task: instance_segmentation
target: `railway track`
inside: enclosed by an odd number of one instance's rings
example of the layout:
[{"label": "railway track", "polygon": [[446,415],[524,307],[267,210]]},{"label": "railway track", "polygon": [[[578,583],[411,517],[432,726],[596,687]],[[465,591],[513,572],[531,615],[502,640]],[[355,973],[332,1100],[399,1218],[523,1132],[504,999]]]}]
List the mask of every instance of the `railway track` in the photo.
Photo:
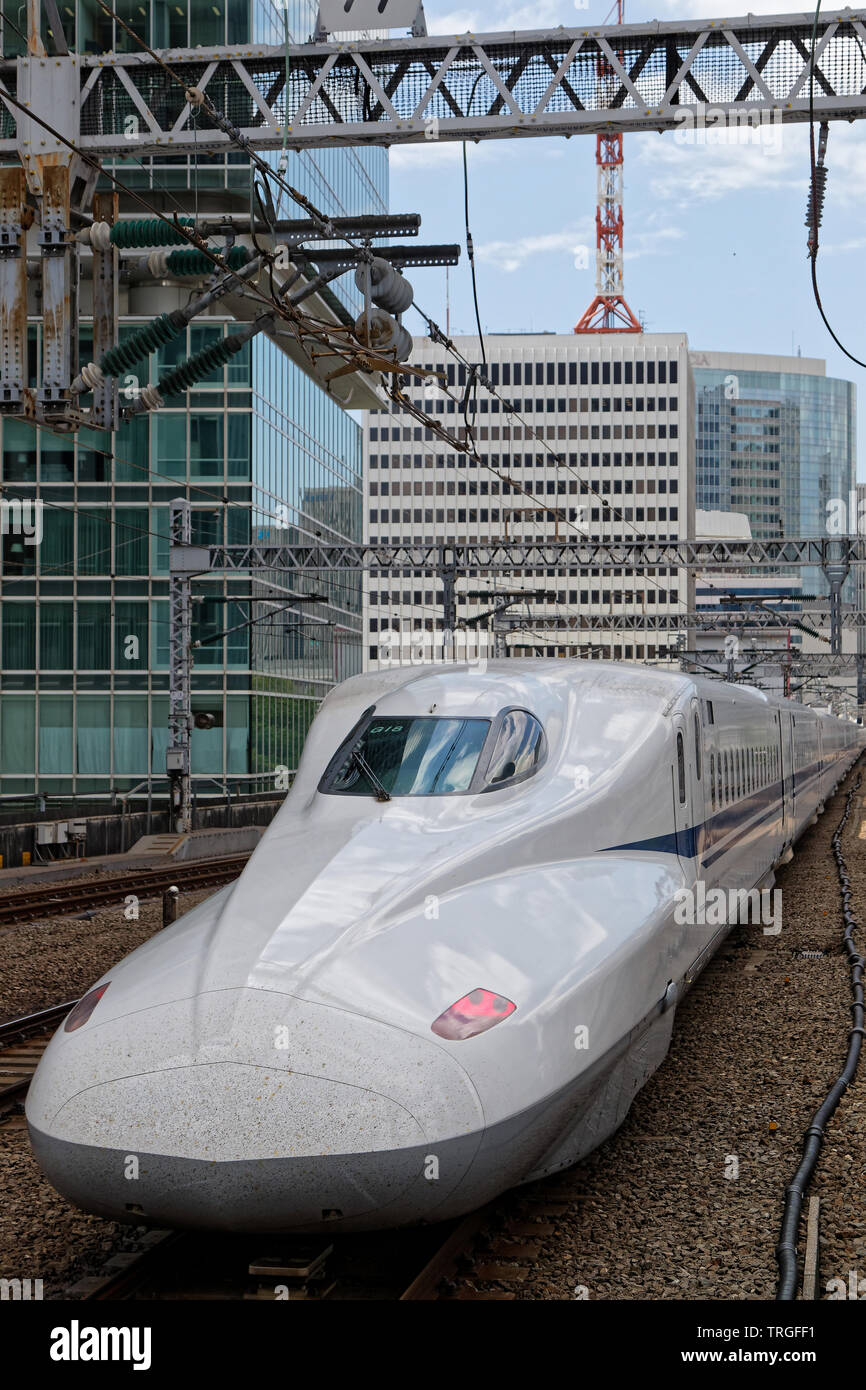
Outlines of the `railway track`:
[{"label": "railway track", "polygon": [[[527,1272],[526,1261],[536,1257],[539,1239],[551,1231],[546,1219],[562,1210],[564,1201],[531,1191],[510,1195],[458,1221],[414,1231],[335,1237],[333,1241],[287,1237],[237,1237],[158,1230],[135,1234],[130,1248],[116,1250],[96,1273],[82,1278],[65,1291],[68,1297],[87,1301],[244,1299],[432,1301],[441,1298],[512,1300]],[[25,1125],[21,1110],[31,1078],[53,1033],[78,1001],[72,1000],[0,1025],[0,1122]]]},{"label": "railway track", "polygon": [[0,1024],[0,1118],[16,1110],[25,1097],[29,1084],[44,1051],[57,1027],[78,1001],[74,999],[44,1010]]},{"label": "railway track", "polygon": [[553,1231],[552,1221],[569,1203],[546,1182],[524,1192],[511,1193],[460,1220],[433,1227],[334,1237],[251,1237],[158,1230],[135,1235],[132,1248],[116,1250],[97,1273],[82,1278],[65,1290],[65,1298],[86,1301],[218,1301],[223,1300],[290,1301],[514,1301],[540,1250],[541,1241]]},{"label": "railway track", "polygon": [[249,855],[240,855],[146,870],[138,869],[127,874],[119,873],[108,880],[69,881],[10,893],[0,903],[0,925],[12,925],[36,921],[45,917],[68,915],[94,906],[121,903],[129,893],[142,898],[155,896],[174,884],[183,891],[222,885],[237,877],[247,862]]}]

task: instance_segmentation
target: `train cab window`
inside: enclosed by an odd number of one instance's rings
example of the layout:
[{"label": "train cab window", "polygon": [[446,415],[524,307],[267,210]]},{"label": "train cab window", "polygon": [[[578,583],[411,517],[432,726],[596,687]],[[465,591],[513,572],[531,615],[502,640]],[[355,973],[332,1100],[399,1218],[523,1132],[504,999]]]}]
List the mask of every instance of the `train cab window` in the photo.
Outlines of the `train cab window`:
[{"label": "train cab window", "polygon": [[531,776],[544,761],[547,751],[546,739],[543,728],[536,718],[524,710],[517,709],[507,711],[499,717],[501,721],[496,740],[484,777],[484,791],[496,790],[507,784],[512,784]]},{"label": "train cab window", "polygon": [[683,737],[681,733],[677,733],[677,768],[678,792],[680,804],[685,804],[686,800],[686,788],[685,755]]},{"label": "train cab window", "polygon": [[696,777],[699,782],[701,779],[701,731],[700,724],[697,712],[694,712],[694,719],[695,755]]},{"label": "train cab window", "polygon": [[382,800],[397,796],[454,794],[469,791],[491,724],[489,719],[403,716],[383,716],[368,712],[331,761],[319,785],[319,791],[331,794],[374,796]]}]

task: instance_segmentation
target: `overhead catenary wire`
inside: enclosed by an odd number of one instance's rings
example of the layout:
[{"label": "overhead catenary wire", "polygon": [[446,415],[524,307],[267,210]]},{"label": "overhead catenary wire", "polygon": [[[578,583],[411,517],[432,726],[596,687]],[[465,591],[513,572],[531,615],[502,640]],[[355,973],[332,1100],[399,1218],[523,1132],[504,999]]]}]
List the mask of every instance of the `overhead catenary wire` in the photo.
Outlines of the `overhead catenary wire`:
[{"label": "overhead catenary wire", "polygon": [[[135,40],[172,78],[179,85],[183,87],[188,98],[197,96],[203,98],[199,101],[192,99],[191,104],[204,109],[207,113],[249,156],[252,162],[257,165],[268,178],[275,179],[280,187],[291,195],[314,219],[324,232],[333,235],[334,229],[329,219],[325,218],[304,196],[285,182],[265,161],[261,159],[243,137],[203,94],[192,93],[186,86],[182,78],[156,53],[147,44],[135,31],[101,0],[97,0],[104,12],[118,22]],[[555,453],[545,441],[540,441],[556,462],[557,466],[566,467],[576,477],[580,479],[582,489],[599,500],[603,508],[610,514],[608,518],[611,522],[617,520],[628,526],[640,537],[645,537],[645,533],[632,526],[625,518],[619,509],[612,506],[608,499],[590,484],[559,456]],[[564,525],[571,526],[581,534],[580,528],[571,523],[558,509],[539,502],[537,497],[512,478],[507,479],[476,453],[472,453],[472,457],[503,481],[507,482],[508,486],[528,498],[534,506],[548,515],[560,515]],[[473,275],[473,288],[482,354],[486,366],[486,356],[478,311],[477,290],[475,275],[474,256],[471,256]],[[467,247],[471,247],[471,237],[468,220],[468,174],[464,150],[464,172],[467,176],[465,182],[465,203],[467,218],[467,232],[468,236]],[[126,188],[122,181],[114,179],[117,185],[138,199],[144,207],[149,205],[135,190]],[[201,253],[207,255],[211,248],[205,247],[194,235],[187,238],[196,245]],[[466,451],[459,441],[453,440],[443,435],[444,439],[462,454]],[[350,237],[342,236],[340,237],[359,252],[363,252]],[[647,574],[645,580],[661,591],[661,587]],[[266,303],[270,302],[266,296],[257,291],[253,291]],[[219,258],[214,257],[215,263],[220,264]],[[522,419],[517,412],[513,412],[518,419]],[[70,142],[66,141],[70,148],[75,148]],[[348,353],[344,348],[343,355],[348,357]],[[485,386],[489,388],[489,383],[482,381]],[[109,178],[115,177],[107,171]],[[161,216],[156,209],[152,210]],[[405,409],[405,398],[402,405]],[[392,395],[392,399],[399,399]],[[499,394],[493,391],[494,396]],[[425,420],[427,424],[433,423]],[[167,223],[168,219],[163,218]]]},{"label": "overhead catenary wire", "polygon": [[826,170],[816,153],[814,108],[815,58],[818,25],[822,0],[817,0],[811,39],[809,84],[810,195],[809,215],[810,227],[809,261],[813,295],[820,315],[832,339],[843,354],[857,365],[866,368],[866,363],[846,348],[835,332],[823,307],[817,279],[818,231],[826,181]]},{"label": "overhead catenary wire", "polygon": [[[104,174],[117,187],[135,200],[161,222],[177,232],[220,270],[225,271],[229,289],[240,283],[243,272],[232,271],[220,253],[214,251],[194,229],[185,229],[176,217],[172,220],[152,205],[135,189],[129,186],[94,158],[86,154],[48,122],[6,91],[0,91],[0,100],[10,103],[44,128],[61,143],[84,161]],[[312,336],[321,335],[332,355],[344,358],[348,362],[357,357],[359,349],[340,341],[336,326],[308,315],[301,315],[291,302],[277,295],[267,295],[255,285],[244,285],[244,292],[272,308],[291,325],[296,334],[300,334],[302,328]],[[392,369],[392,364],[383,361],[374,353],[365,353],[365,358],[369,358],[371,370]],[[301,204],[310,215],[321,219],[319,213],[308,200],[298,193]],[[272,177],[274,173],[262,162],[263,169]],[[335,230],[328,222],[328,236]]]},{"label": "overhead catenary wire", "polygon": [[[311,215],[316,223],[331,236],[336,232],[329,219],[325,219],[310,201],[280,178],[271,167],[254,150],[249,141],[245,140],[241,135],[203,94],[199,93],[203,105],[212,119],[234,139],[235,143],[247,153],[250,158],[261,170],[266,177],[274,179],[279,187],[283,189]],[[130,35],[168,74],[177,85],[181,86],[189,97],[190,93],[184,81],[154,50],[149,47],[143,39],[102,0],[96,0],[106,14],[115,19]],[[620,510],[613,508],[603,495],[589,485],[557,455],[547,446],[545,441],[545,446],[555,459],[558,466],[568,467],[588,490],[590,494],[596,496],[604,507],[613,513]],[[450,339],[446,339],[439,329],[420,307],[416,305],[418,311],[432,329],[436,329],[438,336],[438,341],[447,346],[454,355],[466,362]],[[359,247],[353,239],[343,234],[339,234],[339,238],[355,249],[369,256],[371,252],[364,252],[364,248]],[[646,538],[645,533],[639,531],[625,520],[624,516],[619,512],[618,519],[625,524],[630,526],[639,537]],[[479,380],[493,395],[502,400],[485,378],[479,376]],[[467,234],[468,232],[468,173],[465,188],[465,204],[467,220]],[[539,505],[533,495],[519,485],[520,492],[532,499],[535,505]],[[476,454],[476,459],[491,471],[497,472]],[[661,587],[647,574],[646,580],[661,591]],[[482,344],[482,355],[484,355],[483,338],[481,331],[479,317],[479,332]],[[575,525],[564,518],[564,525]],[[459,452],[464,452],[456,442],[455,446]],[[400,398],[391,395],[395,401]],[[470,100],[470,106],[474,92],[474,88]],[[466,417],[468,432],[470,428]],[[473,264],[473,282],[474,280],[474,262]],[[476,87],[481,74],[476,80]],[[574,527],[581,534],[579,527]],[[512,413],[517,414],[512,408]],[[515,480],[510,481],[515,485]]]}]

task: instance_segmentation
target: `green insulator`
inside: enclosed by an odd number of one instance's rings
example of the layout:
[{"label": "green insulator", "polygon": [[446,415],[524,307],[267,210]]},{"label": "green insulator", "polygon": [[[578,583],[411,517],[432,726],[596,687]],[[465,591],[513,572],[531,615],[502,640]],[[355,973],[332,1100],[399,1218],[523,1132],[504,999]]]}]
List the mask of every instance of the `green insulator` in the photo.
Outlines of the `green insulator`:
[{"label": "green insulator", "polygon": [[212,344],[191,357],[159,379],[158,392],[164,397],[170,397],[184,392],[224,364],[243,347],[248,340],[248,335],[232,334]]},{"label": "green insulator", "polygon": [[[158,218],[151,219],[133,219],[116,223],[111,227],[110,238],[113,245],[127,249],[181,245],[188,240],[177,228]],[[182,217],[177,220],[183,226],[193,228],[195,219]]]},{"label": "green insulator", "polygon": [[151,352],[157,350],[177,336],[185,329],[185,322],[175,323],[172,316],[163,314],[151,323],[140,329],[127,340],[104,353],[99,365],[105,376],[117,376],[124,371],[129,370]]},{"label": "green insulator", "polygon": [[[213,273],[220,269],[204,252],[194,249],[188,249],[171,252],[166,260],[167,271],[176,276],[199,276]],[[223,247],[209,247],[212,254],[221,256],[232,271],[241,268],[251,258],[252,252],[244,246],[232,246],[227,253]]]}]

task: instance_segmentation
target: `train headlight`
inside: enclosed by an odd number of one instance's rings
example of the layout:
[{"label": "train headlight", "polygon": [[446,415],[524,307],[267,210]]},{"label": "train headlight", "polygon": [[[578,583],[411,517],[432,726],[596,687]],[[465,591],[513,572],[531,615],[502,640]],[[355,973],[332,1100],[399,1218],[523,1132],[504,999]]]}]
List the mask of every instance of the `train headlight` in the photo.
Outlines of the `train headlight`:
[{"label": "train headlight", "polygon": [[67,1018],[64,1025],[64,1031],[71,1032],[81,1027],[88,1021],[97,1005],[109,986],[110,982],[106,982],[83,997],[75,1006]]},{"label": "train headlight", "polygon": [[511,1015],[516,1009],[516,1005],[504,996],[483,988],[476,988],[446,1009],[431,1025],[432,1031],[441,1037],[451,1040],[465,1040],[491,1028]]}]

